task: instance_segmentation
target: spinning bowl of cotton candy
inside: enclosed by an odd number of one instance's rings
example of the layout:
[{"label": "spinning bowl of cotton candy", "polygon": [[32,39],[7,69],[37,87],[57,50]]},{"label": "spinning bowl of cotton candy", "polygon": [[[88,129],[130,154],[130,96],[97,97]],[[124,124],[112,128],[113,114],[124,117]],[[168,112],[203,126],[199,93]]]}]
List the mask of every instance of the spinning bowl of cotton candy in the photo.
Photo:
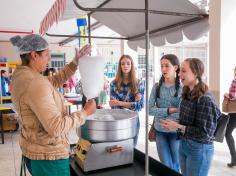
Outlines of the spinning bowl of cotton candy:
[{"label": "spinning bowl of cotton candy", "polygon": [[88,140],[92,142],[106,142],[119,141],[129,139],[134,137],[137,133],[138,114],[139,113],[124,109],[98,109],[95,114],[88,116],[86,122],[81,128],[79,133],[77,134],[82,138]]}]

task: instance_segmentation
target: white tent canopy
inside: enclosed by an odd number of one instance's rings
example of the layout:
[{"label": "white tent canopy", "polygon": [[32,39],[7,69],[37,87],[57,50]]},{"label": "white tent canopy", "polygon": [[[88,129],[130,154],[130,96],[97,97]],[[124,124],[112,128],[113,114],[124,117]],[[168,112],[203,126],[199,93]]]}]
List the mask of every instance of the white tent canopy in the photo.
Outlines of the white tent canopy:
[{"label": "white tent canopy", "polygon": [[[202,36],[206,32],[208,31],[208,15],[193,4],[187,0],[149,0],[149,9],[152,10],[158,11],[159,14],[151,13],[149,15],[149,21],[150,41],[153,45],[158,46],[165,45],[166,42],[173,44],[182,41],[184,34],[189,40],[194,40]],[[95,12],[90,16],[95,19],[99,22],[108,27],[122,36],[128,38],[128,43],[129,47],[136,50],[138,47],[145,48],[145,37],[143,36],[136,38],[132,37],[134,36],[145,33],[145,13],[137,12]],[[114,8],[137,9],[144,9],[145,5],[145,0],[110,0],[101,7],[104,8]],[[65,6],[62,11],[64,11],[59,19],[62,20],[66,19],[80,17],[78,16],[86,13],[81,10],[77,10],[73,0],[59,0],[55,2],[64,1]],[[91,8],[96,8],[100,4],[104,2],[104,0],[97,1],[93,0],[89,1],[77,0],[78,4],[84,7]],[[41,26],[50,26],[58,19],[54,17],[50,20],[44,20],[41,24]],[[52,17],[53,11],[47,15]],[[47,22],[51,25],[45,24]],[[61,13],[55,13],[54,15]],[[43,31],[44,33],[47,31]]]}]

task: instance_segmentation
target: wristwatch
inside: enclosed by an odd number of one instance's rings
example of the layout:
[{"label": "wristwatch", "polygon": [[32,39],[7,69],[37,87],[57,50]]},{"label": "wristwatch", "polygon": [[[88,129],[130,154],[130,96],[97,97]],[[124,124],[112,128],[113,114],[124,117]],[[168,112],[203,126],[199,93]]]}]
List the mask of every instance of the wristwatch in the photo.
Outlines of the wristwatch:
[{"label": "wristwatch", "polygon": [[170,115],[170,110],[171,109],[167,108],[167,115]]},{"label": "wristwatch", "polygon": [[182,127],[177,128],[177,133],[179,133],[184,134],[185,132],[186,126],[182,125],[180,126]]}]

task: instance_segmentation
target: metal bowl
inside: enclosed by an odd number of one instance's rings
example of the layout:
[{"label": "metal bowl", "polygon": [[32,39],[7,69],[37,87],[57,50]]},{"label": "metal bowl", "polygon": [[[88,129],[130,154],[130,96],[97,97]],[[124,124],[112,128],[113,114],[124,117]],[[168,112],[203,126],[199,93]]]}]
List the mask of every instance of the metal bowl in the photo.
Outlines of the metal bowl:
[{"label": "metal bowl", "polygon": [[88,117],[85,123],[81,128],[80,133],[78,133],[79,137],[88,140],[92,142],[106,142],[119,141],[129,139],[134,137],[137,133],[138,114],[139,113],[128,110],[122,109],[99,109],[92,115]]}]

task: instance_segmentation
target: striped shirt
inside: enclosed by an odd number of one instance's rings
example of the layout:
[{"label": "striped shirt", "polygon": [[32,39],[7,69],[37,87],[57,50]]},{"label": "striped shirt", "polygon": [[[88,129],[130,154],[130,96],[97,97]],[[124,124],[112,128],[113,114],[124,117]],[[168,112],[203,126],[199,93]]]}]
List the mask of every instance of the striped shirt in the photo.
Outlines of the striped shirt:
[{"label": "striped shirt", "polygon": [[231,84],[229,91],[229,97],[231,100],[235,100],[236,98],[236,79],[234,79]]},{"label": "striped shirt", "polygon": [[[131,107],[130,109],[134,111],[140,111],[144,106],[144,97],[145,85],[144,81],[138,81],[138,91],[141,95],[141,100],[137,101],[135,101],[135,94],[129,91],[129,83],[127,84],[122,83],[121,92],[118,91],[117,83],[116,80],[113,80],[110,84],[110,97],[111,99],[115,99],[119,101],[129,102],[131,103]],[[113,106],[112,109],[123,109],[123,107]]]},{"label": "striped shirt", "polygon": [[218,118],[220,117],[221,113],[218,107],[215,102],[214,98],[208,93],[206,93],[206,94],[198,98],[199,99],[191,100],[183,99],[180,106],[180,124],[185,125],[186,127],[184,135],[179,137],[189,139],[202,143],[207,143],[209,144],[213,142],[214,137],[214,133],[216,129],[217,123]]},{"label": "striped shirt", "polygon": [[[172,107],[173,108],[179,108],[180,102],[181,102],[182,86],[179,88],[177,97],[174,96],[176,91],[175,86],[175,85],[168,87],[163,83],[160,88],[160,98],[157,98],[156,100],[156,94],[157,84],[154,85],[151,92],[149,100],[149,115],[155,116],[154,117],[154,126],[157,131],[165,132],[169,132],[168,130],[161,127],[160,124],[160,119],[167,119],[165,118],[174,119],[178,119],[179,117],[179,112],[170,114],[168,116],[167,111],[167,109]],[[156,103],[157,101],[157,105],[156,107]]]}]

